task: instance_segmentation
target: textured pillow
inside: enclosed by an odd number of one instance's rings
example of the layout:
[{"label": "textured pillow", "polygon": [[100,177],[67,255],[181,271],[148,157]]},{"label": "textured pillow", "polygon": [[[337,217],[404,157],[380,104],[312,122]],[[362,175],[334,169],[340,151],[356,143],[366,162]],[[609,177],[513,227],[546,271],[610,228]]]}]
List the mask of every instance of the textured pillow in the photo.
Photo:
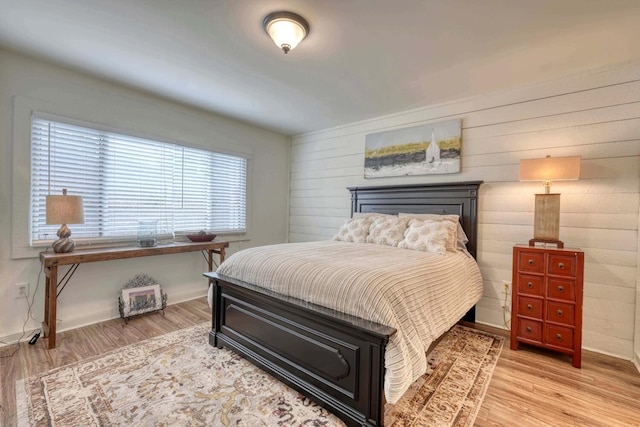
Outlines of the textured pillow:
[{"label": "textured pillow", "polygon": [[423,214],[403,213],[399,213],[398,216],[402,218],[410,218],[436,220],[434,221],[442,220],[451,221],[457,224],[457,228],[456,245],[458,250],[467,251],[466,244],[468,242],[468,238],[459,220],[459,216],[452,214],[444,215],[436,214]]},{"label": "textured pillow", "polygon": [[390,216],[380,216],[375,218],[370,227],[369,234],[366,239],[366,243],[372,243],[380,245],[397,246],[404,238],[404,233],[407,227],[408,219],[398,217],[389,215]]},{"label": "textured pillow", "polygon": [[367,218],[374,219],[382,217],[387,218],[397,218],[397,215],[386,214],[373,212],[366,213],[360,212],[354,212],[353,214],[353,218]]},{"label": "textured pillow", "polygon": [[333,240],[340,241],[360,243],[366,243],[366,239],[369,233],[369,228],[374,219],[366,217],[360,218],[353,218],[346,221],[340,228],[337,234],[333,238]]},{"label": "textured pillow", "polygon": [[455,251],[456,240],[455,235],[456,228],[455,224],[449,221],[437,221],[429,220],[411,219],[405,232],[404,238],[398,245],[399,248],[411,249],[416,250],[430,252],[444,255],[448,250]]}]

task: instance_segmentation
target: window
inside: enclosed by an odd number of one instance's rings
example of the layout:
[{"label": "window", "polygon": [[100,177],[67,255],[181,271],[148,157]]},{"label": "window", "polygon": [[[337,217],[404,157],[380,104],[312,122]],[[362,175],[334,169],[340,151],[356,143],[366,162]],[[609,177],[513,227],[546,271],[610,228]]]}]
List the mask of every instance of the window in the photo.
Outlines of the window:
[{"label": "window", "polygon": [[125,135],[51,119],[45,116],[33,115],[31,129],[31,245],[54,239],[59,225],[46,225],[46,201],[47,194],[61,194],[64,187],[69,194],[83,196],[85,224],[70,226],[75,241],[135,239],[139,220],[157,220],[159,236],[205,230],[220,233],[240,233],[246,231],[246,190],[247,158],[218,153]]}]

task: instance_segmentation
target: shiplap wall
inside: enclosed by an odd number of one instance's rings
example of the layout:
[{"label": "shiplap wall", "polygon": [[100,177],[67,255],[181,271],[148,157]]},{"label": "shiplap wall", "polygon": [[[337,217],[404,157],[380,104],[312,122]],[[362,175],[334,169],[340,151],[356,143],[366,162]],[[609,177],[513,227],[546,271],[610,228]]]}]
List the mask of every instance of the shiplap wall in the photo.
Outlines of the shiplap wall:
[{"label": "shiplap wall", "polygon": [[[629,359],[633,359],[636,304],[640,178],[640,64],[626,64],[545,83],[399,113],[323,131],[296,136],[292,141],[290,193],[290,242],[329,239],[350,213],[349,186],[484,180],[479,193],[479,243],[478,260],[484,280],[484,296],[477,308],[477,321],[503,327],[504,280],[511,280],[512,246],[532,238],[534,194],[542,191],[542,184],[518,182],[519,159],[582,155],[581,180],[553,183],[552,191],[561,193],[561,238],[567,246],[585,250],[585,273],[583,346],[587,348]],[[462,118],[462,170],[460,174],[363,179],[365,134],[444,120]]]}]

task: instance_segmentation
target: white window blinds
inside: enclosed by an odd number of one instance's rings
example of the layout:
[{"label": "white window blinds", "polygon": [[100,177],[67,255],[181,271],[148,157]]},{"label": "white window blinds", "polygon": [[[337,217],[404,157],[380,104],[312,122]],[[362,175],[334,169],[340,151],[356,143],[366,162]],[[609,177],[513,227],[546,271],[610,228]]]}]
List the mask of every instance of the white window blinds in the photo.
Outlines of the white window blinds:
[{"label": "white window blinds", "polygon": [[64,187],[69,194],[83,196],[85,224],[71,226],[74,240],[80,241],[135,239],[139,221],[157,221],[159,235],[166,235],[195,232],[203,230],[219,233],[240,233],[246,231],[246,192],[247,158],[212,152],[90,128],[34,115],[32,119],[31,170],[31,244],[55,239],[59,225],[46,225],[46,194],[61,194]]}]

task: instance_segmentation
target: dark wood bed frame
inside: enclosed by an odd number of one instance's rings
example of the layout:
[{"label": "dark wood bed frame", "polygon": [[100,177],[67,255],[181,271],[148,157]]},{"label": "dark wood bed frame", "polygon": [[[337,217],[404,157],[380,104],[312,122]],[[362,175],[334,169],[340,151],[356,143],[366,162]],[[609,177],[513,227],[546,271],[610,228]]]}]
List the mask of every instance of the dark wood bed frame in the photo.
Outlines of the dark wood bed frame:
[{"label": "dark wood bed frame", "polygon": [[[382,426],[384,417],[384,348],[395,329],[279,294],[239,281],[221,277],[214,273],[204,273],[212,279],[214,302],[212,328],[209,339],[211,345],[221,348],[225,346],[240,354],[259,367],[329,410],[349,425]],[[457,214],[469,239],[468,250],[475,258],[477,247],[477,194],[480,181],[458,183],[363,187],[351,187],[351,212],[373,212],[395,214],[401,212],[420,213]],[[470,321],[475,320],[475,306],[463,318]]]}]

